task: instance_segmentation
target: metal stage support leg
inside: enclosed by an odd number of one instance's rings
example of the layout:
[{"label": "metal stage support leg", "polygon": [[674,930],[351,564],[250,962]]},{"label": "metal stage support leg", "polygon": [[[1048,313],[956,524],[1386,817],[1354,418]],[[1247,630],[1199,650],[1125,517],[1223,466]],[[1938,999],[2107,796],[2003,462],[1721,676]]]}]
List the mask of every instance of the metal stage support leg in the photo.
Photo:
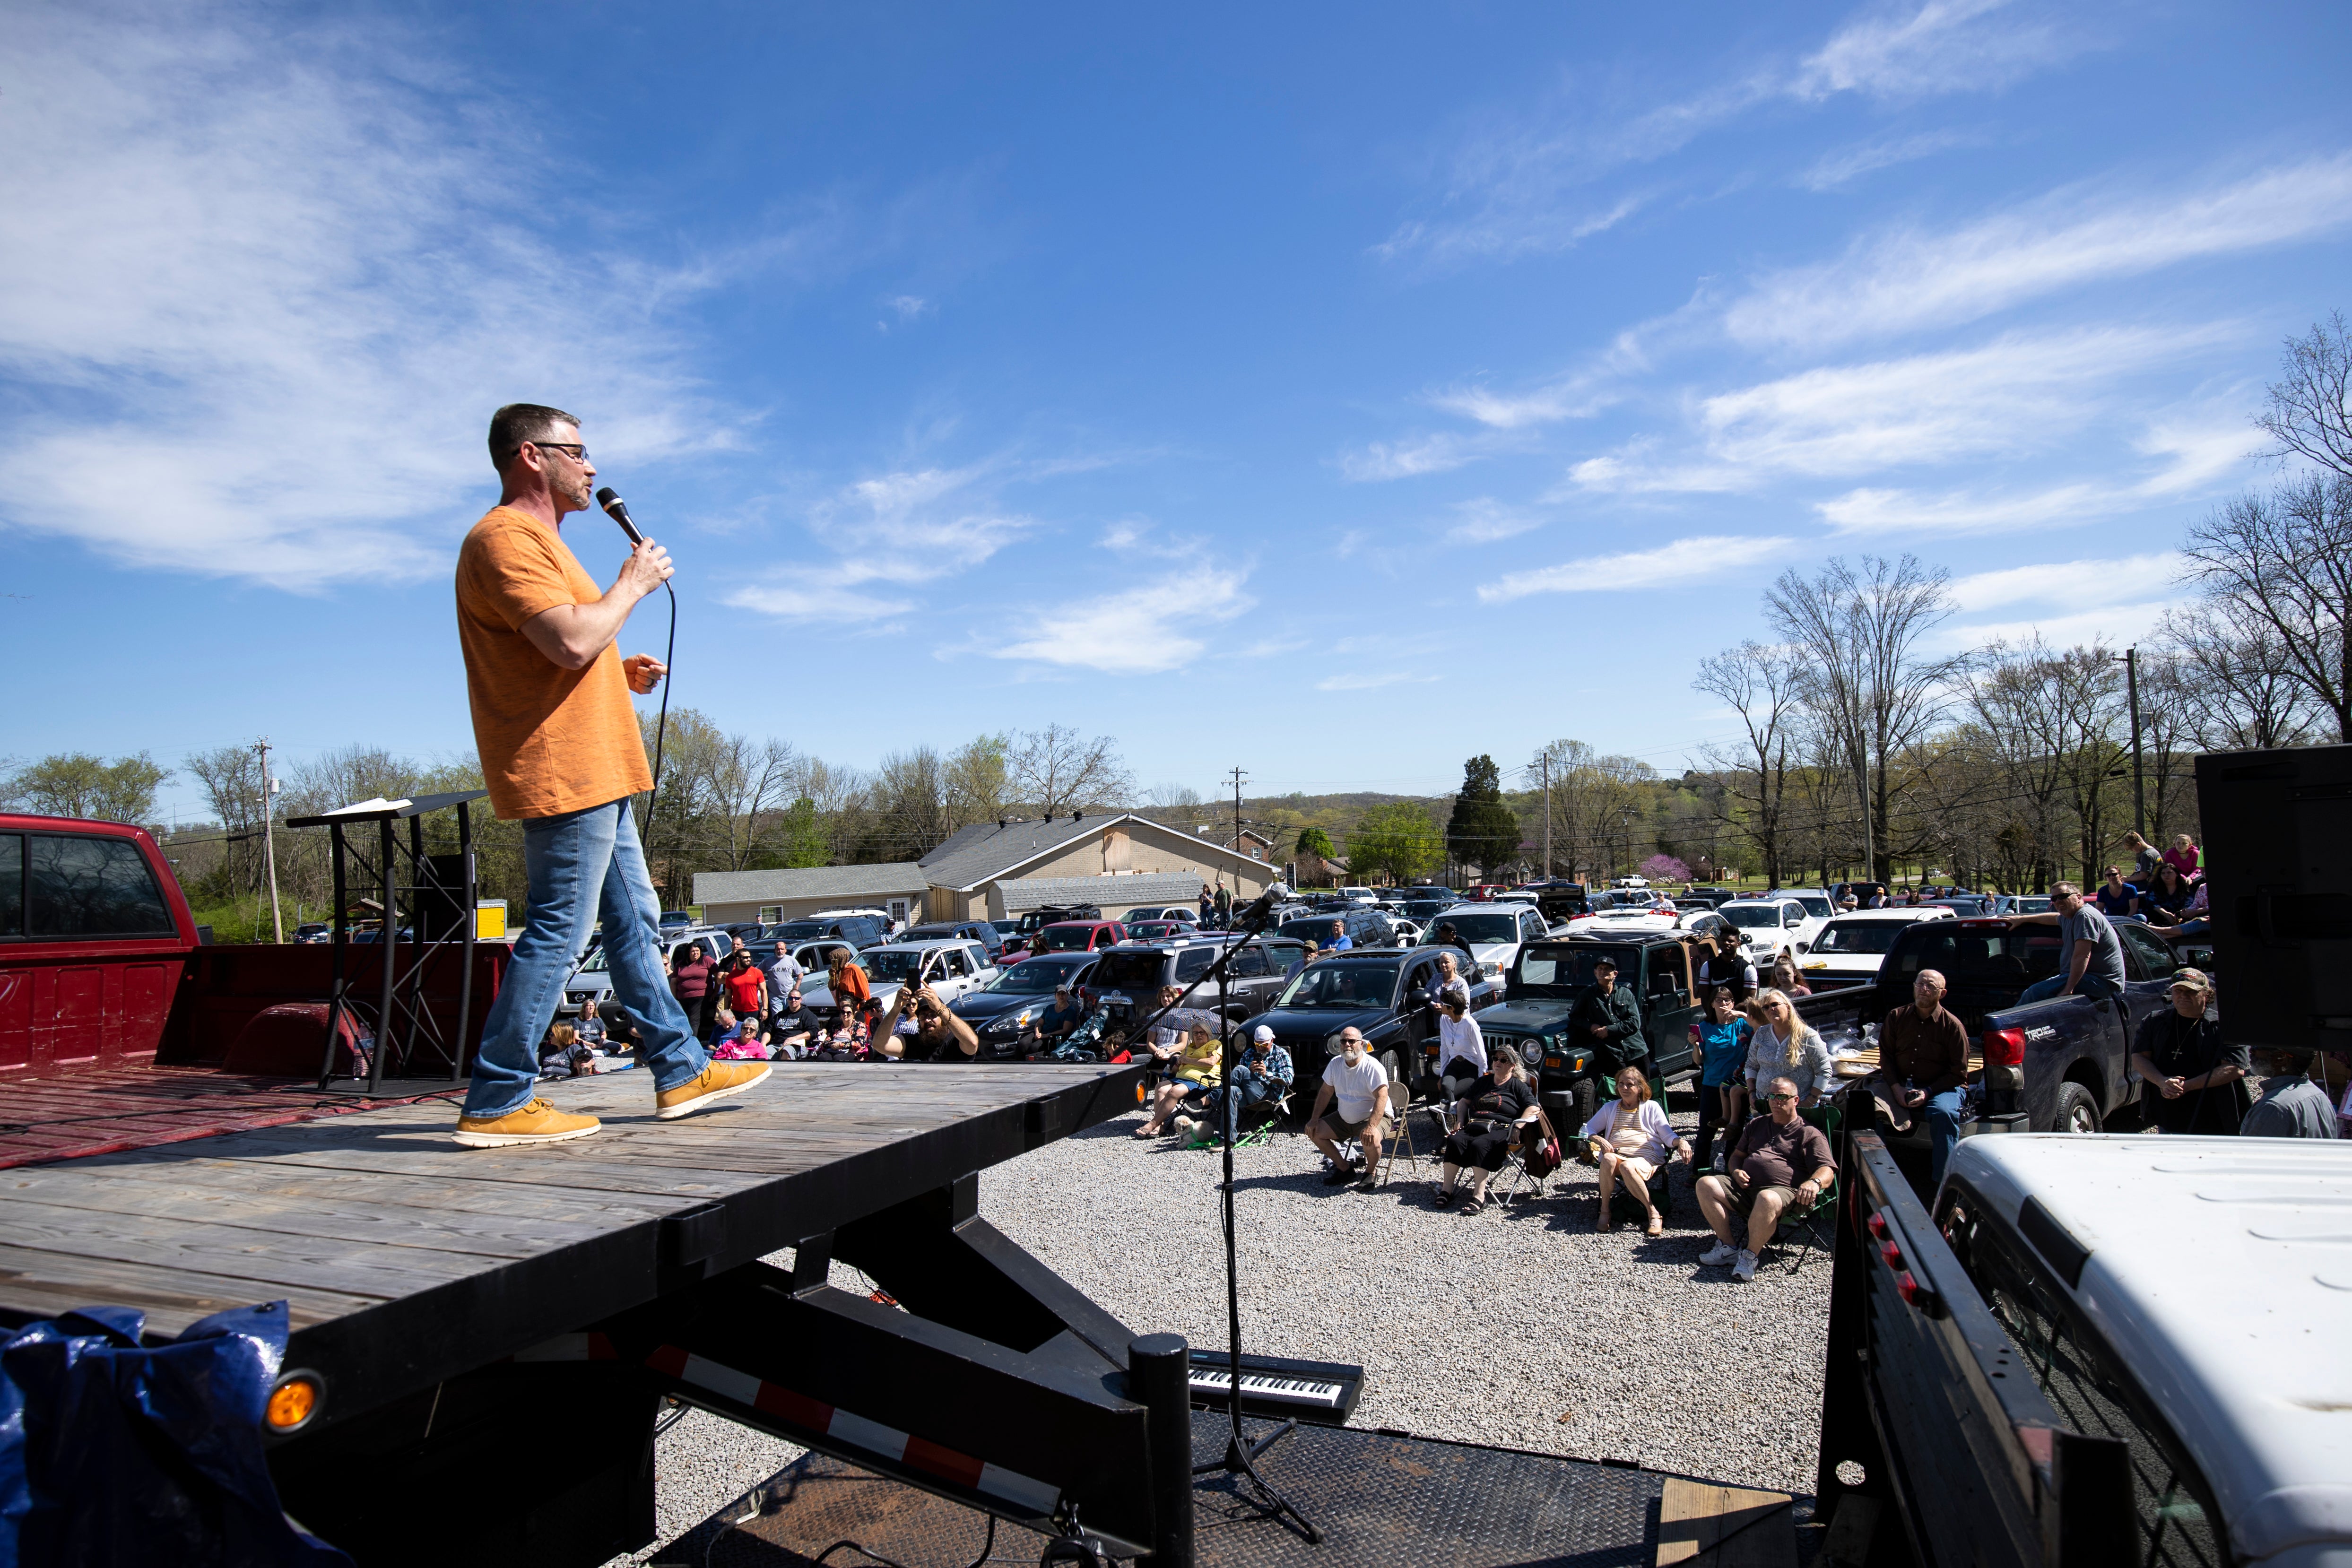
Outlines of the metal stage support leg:
[{"label": "metal stage support leg", "polygon": [[394,822],[387,819],[379,825],[382,917],[379,936],[383,955],[381,993],[375,1032],[375,1046],[370,1064],[369,1093],[372,1098],[379,1095],[386,1058],[390,1052],[396,990],[396,960],[399,917],[394,881],[397,841]]},{"label": "metal stage support leg", "polygon": [[332,886],[331,987],[325,1045],[318,1090],[326,1091],[339,1066],[339,1032],[343,1019],[352,1016],[347,994],[348,920],[346,863],[347,850],[342,823],[330,823]]},{"label": "metal stage support leg", "polygon": [[[972,1212],[977,1178],[969,1177],[798,1247],[792,1271],[755,1262],[664,1295],[663,1300],[561,1343],[604,1346],[603,1354],[648,1368],[668,1393],[738,1421],[1049,1535],[1081,1531],[1159,1568],[1193,1568],[1189,1350],[1181,1335],[1138,1336]],[[899,1303],[893,1308],[824,1282],[835,1255],[866,1271]],[[552,1349],[519,1361],[600,1352]],[[670,1268],[696,1266],[674,1253]]]},{"label": "metal stage support leg", "polygon": [[455,1037],[450,1046],[450,1082],[455,1082],[464,1080],[467,1056],[473,1040],[470,1015],[470,1002],[478,922],[478,872],[471,839],[469,803],[461,800],[457,806],[459,848],[463,866],[461,973]]}]

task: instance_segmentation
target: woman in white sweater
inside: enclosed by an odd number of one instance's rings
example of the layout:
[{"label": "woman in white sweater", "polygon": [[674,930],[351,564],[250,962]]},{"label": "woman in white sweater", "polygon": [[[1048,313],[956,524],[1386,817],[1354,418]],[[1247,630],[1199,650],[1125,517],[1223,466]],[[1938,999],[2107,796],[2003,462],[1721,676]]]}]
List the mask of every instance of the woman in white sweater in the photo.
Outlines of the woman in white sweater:
[{"label": "woman in white sweater", "polygon": [[1616,1075],[1617,1098],[1600,1107],[1581,1133],[1599,1164],[1599,1232],[1614,1230],[1610,1204],[1614,1187],[1622,1175],[1627,1192],[1638,1198],[1647,1213],[1646,1232],[1653,1237],[1663,1233],[1663,1218],[1652,1202],[1647,1184],[1677,1149],[1688,1149],[1654,1098],[1647,1080],[1638,1068],[1621,1067]]}]

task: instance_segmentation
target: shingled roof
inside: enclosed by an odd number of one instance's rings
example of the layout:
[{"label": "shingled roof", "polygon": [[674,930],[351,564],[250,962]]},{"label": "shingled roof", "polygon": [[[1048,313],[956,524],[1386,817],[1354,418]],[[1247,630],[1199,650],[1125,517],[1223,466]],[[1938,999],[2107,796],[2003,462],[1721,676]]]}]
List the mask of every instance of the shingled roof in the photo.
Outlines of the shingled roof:
[{"label": "shingled roof", "polygon": [[957,831],[918,862],[932,886],[970,892],[1035,860],[1055,853],[1118,822],[1146,821],[1126,813],[1106,811],[1055,820],[973,824]]},{"label": "shingled roof", "polygon": [[923,869],[914,862],[768,870],[697,873],[694,877],[694,901],[697,904],[780,902],[809,898],[876,897],[920,892],[928,885]]}]

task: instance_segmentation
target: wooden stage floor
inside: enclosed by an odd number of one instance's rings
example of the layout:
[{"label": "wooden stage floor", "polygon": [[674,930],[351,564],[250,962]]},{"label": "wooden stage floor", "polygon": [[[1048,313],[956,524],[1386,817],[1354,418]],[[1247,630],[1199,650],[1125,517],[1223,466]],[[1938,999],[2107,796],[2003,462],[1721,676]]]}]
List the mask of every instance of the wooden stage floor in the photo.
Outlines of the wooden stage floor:
[{"label": "wooden stage floor", "polygon": [[[0,1308],[22,1321],[95,1303],[142,1308],[152,1334],[168,1335],[224,1308],[286,1299],[293,1329],[287,1365],[316,1367],[331,1380],[322,1423],[404,1395],[902,1201],[1133,1107],[1139,1069],[1053,1064],[922,1066],[785,1062],[749,1093],[679,1122],[656,1122],[649,1077],[641,1070],[541,1086],[551,1102],[604,1120],[596,1136],[537,1149],[466,1150],[450,1142],[456,1111],[446,1103],[417,1103],[0,1173]],[[720,1237],[715,1253],[680,1271],[663,1219],[716,1204],[695,1234]]]}]

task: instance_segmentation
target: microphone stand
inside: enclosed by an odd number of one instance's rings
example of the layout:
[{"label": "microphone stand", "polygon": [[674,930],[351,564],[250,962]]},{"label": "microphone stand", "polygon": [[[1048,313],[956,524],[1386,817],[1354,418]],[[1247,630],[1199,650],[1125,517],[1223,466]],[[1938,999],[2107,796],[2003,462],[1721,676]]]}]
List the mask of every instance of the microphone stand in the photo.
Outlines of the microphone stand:
[{"label": "microphone stand", "polygon": [[1264,1506],[1276,1520],[1288,1515],[1310,1544],[1319,1544],[1322,1538],[1317,1527],[1260,1474],[1254,1460],[1298,1426],[1295,1417],[1286,1420],[1271,1434],[1251,1443],[1242,1427],[1241,1367],[1234,1148],[1240,1113],[1233,1078],[1240,1052],[1228,1010],[1228,970],[1233,958],[1264,934],[1265,917],[1246,921],[1250,928],[1240,943],[1229,945],[1214,967],[1223,1031],[1220,1139],[1222,1143],[1223,1179],[1220,1185],[1227,1281],[1230,1430],[1225,1452],[1219,1460],[1192,1467],[1195,1476],[1219,1472],[1246,1478],[1259,1493]]}]

